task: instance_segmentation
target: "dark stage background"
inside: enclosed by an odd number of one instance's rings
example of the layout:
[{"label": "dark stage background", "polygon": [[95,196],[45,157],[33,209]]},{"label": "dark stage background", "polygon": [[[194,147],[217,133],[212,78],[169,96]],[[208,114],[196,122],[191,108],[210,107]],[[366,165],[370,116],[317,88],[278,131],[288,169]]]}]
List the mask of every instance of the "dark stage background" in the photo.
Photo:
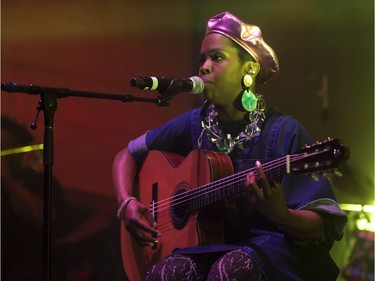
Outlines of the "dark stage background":
[{"label": "dark stage background", "polygon": [[[130,87],[131,77],[146,76],[190,77],[197,73],[198,53],[206,22],[209,17],[222,11],[227,10],[252,23],[261,27],[265,40],[274,48],[279,57],[281,70],[280,76],[261,89],[269,104],[296,117],[310,132],[314,139],[322,140],[329,136],[342,138],[351,151],[351,159],[340,169],[345,176],[333,179],[333,186],[340,203],[374,204],[374,55],[374,3],[370,0],[325,1],[313,0],[300,1],[296,0],[206,1],[185,0],[177,1],[115,1],[84,0],[80,1],[2,0],[1,5],[1,81],[55,87],[61,86],[74,90],[156,97],[156,93],[148,93]],[[80,223],[89,225],[82,228],[82,238],[76,243],[91,242],[91,254],[99,258],[86,265],[71,270],[71,277],[78,272],[93,272],[90,268],[103,266],[110,247],[118,235],[118,225],[115,216],[117,206],[111,181],[111,167],[114,156],[129,140],[179,114],[200,104],[200,98],[185,94],[178,94],[168,107],[158,107],[152,104],[71,97],[59,99],[54,124],[54,174],[62,186],[68,202],[77,210],[68,220],[82,211],[86,214]],[[33,121],[39,96],[1,92],[1,113],[26,126]],[[340,267],[344,266],[350,253],[350,232],[344,240],[333,247],[332,254]],[[40,115],[37,130],[32,131],[37,143],[43,143],[43,114]],[[113,262],[108,271],[116,271],[118,255],[113,253]]]}]

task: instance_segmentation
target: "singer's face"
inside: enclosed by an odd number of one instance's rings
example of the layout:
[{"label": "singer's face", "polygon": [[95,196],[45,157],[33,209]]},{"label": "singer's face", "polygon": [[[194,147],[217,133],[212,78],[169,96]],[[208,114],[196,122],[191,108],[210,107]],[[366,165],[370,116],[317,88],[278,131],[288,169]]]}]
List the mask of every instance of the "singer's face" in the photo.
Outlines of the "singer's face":
[{"label": "singer's face", "polygon": [[199,77],[205,82],[205,88],[203,94],[204,98],[221,107],[234,107],[235,101],[238,96],[242,91],[242,86],[241,82],[243,77],[246,73],[246,67],[244,63],[239,60],[238,51],[234,46],[235,43],[226,37],[217,33],[209,33],[204,39],[201,46],[200,55],[200,60]]}]

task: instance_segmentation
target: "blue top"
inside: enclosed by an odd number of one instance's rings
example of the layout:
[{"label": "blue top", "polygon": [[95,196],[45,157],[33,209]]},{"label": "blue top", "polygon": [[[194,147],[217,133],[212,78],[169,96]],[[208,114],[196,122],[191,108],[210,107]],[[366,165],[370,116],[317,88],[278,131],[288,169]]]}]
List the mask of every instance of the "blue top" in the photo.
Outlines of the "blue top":
[{"label": "blue top", "polygon": [[[341,210],[336,202],[334,194],[327,179],[322,177],[317,181],[305,175],[288,174],[282,177],[282,183],[287,207],[293,209],[300,209],[313,210],[321,214],[325,225],[325,235],[320,241],[296,241],[283,232],[281,228],[258,212],[245,197],[241,196],[237,203],[237,208],[225,217],[224,226],[224,233],[226,244],[191,247],[177,250],[177,253],[197,253],[217,251],[227,251],[233,249],[240,249],[253,258],[260,267],[267,281],[285,280],[289,281],[298,280],[304,281],[329,280],[336,280],[339,270],[329,255],[329,251],[334,241],[342,238],[344,226],[347,220],[345,213]],[[236,173],[254,167],[256,159],[263,163],[298,151],[306,144],[312,144],[312,140],[301,124],[292,117],[270,108],[266,112],[266,119],[261,128],[261,133],[252,140],[245,143],[243,149],[235,148],[229,155]],[[175,118],[156,129],[150,131],[129,143],[128,149],[139,165],[148,150],[158,150],[174,152],[186,156],[193,150],[198,148],[198,140],[203,130],[201,123],[204,117],[201,113],[201,109],[197,108]],[[215,144],[211,143],[203,131],[202,149],[218,151]]]}]

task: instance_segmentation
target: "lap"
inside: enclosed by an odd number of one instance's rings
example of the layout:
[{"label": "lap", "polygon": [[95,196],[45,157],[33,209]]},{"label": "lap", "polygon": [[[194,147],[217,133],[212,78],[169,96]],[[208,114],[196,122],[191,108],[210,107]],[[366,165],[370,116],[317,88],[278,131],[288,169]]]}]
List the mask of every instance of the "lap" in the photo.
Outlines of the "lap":
[{"label": "lap", "polygon": [[211,253],[187,255],[170,255],[156,263],[148,273],[147,278],[148,281],[157,280],[216,280],[231,280],[264,281],[261,271],[251,258],[239,250],[235,250],[224,253]]}]

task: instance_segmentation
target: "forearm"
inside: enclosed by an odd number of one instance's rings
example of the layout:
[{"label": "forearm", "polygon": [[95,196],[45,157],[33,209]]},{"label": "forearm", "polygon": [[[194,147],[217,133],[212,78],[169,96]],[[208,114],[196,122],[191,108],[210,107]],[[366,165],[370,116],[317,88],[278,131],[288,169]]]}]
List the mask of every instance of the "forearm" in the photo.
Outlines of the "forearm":
[{"label": "forearm", "polygon": [[127,198],[132,195],[133,191],[133,186],[135,178],[137,174],[138,170],[137,166],[133,158],[129,152],[127,148],[118,153],[115,158],[112,171],[113,182],[117,196],[118,204],[121,204]]},{"label": "forearm", "polygon": [[322,238],[324,233],[324,228],[323,221],[320,215],[316,212],[308,210],[297,210],[289,209],[285,216],[276,219],[276,223],[286,232],[295,238],[299,240],[317,240]]}]

